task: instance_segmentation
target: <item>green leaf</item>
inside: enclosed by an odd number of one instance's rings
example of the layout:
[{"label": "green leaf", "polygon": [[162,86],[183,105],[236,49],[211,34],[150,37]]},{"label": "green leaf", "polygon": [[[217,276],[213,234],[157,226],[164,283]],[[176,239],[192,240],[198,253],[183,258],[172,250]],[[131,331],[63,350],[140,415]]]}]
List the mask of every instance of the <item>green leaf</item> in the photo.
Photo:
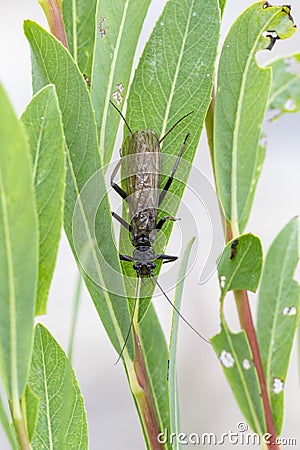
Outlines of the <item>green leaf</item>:
[{"label": "green leaf", "polygon": [[[83,265],[85,281],[100,317],[112,342],[118,353],[122,347],[130,325],[130,318],[127,303],[124,299],[124,292],[119,261],[119,256],[116,250],[112,234],[111,216],[106,187],[99,156],[95,118],[87,86],[83,78],[69,53],[55,38],[33,22],[26,21],[24,27],[26,36],[31,46],[33,79],[35,91],[52,82],[55,86],[62,115],[66,143],[67,159],[67,181],[65,197],[64,226],[75,257],[78,263]],[[123,356],[133,358],[133,342],[130,338]],[[84,254],[89,251],[88,266],[84,265]]]},{"label": "green leaf", "polygon": [[97,0],[63,0],[62,5],[62,9],[67,38],[69,49],[74,59],[78,64],[80,71],[88,77],[91,77],[94,46],[96,27],[95,19]]},{"label": "green leaf", "polygon": [[286,113],[293,113],[299,111],[300,107],[300,53],[287,57],[281,58],[275,61],[269,66],[272,70],[272,82],[269,103],[269,109],[271,110],[273,121]]},{"label": "green leaf", "polygon": [[263,260],[262,247],[259,238],[249,233],[234,239],[227,244],[223,252],[218,265],[218,274],[221,290],[221,300],[225,298],[226,293],[231,290],[249,290],[255,292],[258,286],[262,269],[262,258]]},{"label": "green leaf", "polygon": [[261,132],[261,128],[268,102],[271,80],[271,69],[259,67],[256,60],[257,51],[268,48],[271,42],[271,37],[262,37],[269,32],[277,33],[278,38],[284,39],[292,35],[295,29],[288,7],[266,6],[266,2],[262,1],[254,4],[239,17],[232,27],[224,43],[219,65],[215,112],[214,146],[215,150],[215,166],[218,191],[226,218],[230,223],[235,235],[240,234],[245,227],[250,213],[254,193],[253,187],[257,181],[255,175],[258,169],[258,149]]},{"label": "green leaf", "polygon": [[223,15],[226,4],[226,0],[219,0],[220,10],[221,8],[221,14]]},{"label": "green leaf", "polygon": [[[175,217],[184,190],[199,141],[207,110],[210,103],[220,23],[218,0],[204,1],[189,0],[184,2],[180,0],[169,0],[154,29],[142,55],[132,83],[128,100],[127,120],[133,130],[153,129],[158,136],[163,136],[177,120],[193,110],[193,113],[174,129],[170,135],[163,141],[163,172],[160,185],[161,189],[171,171],[186,134],[190,132],[176,175],[176,179],[171,186],[158,216],[170,215]],[[172,230],[172,225],[170,220],[163,228],[163,244],[156,243],[159,253],[163,253]],[[131,248],[126,230],[121,230],[120,251],[125,254],[130,254]],[[150,297],[153,290],[151,284],[144,283],[141,290],[143,297]],[[139,310],[139,316],[141,320],[150,302],[145,299]],[[129,264],[124,263],[123,268],[125,274],[129,277],[134,275]],[[132,296],[132,287],[126,278],[125,283],[128,296]],[[122,215],[126,217],[125,207]]]},{"label": "green leaf", "polygon": [[211,340],[212,345],[222,365],[222,368],[239,406],[243,414],[252,430],[261,436],[266,432],[263,407],[257,374],[252,359],[251,351],[244,331],[235,334],[229,330],[225,322],[222,322],[221,330],[219,334],[213,337]]},{"label": "green leaf", "polygon": [[39,245],[39,270],[37,298],[35,311],[36,315],[45,314],[46,310],[49,289],[55,265],[63,218],[63,202],[65,186],[65,167],[64,138],[60,112],[54,86],[47,86],[35,95],[23,114],[22,119],[25,126],[31,152],[33,167],[33,180],[36,196],[38,215],[40,240]]},{"label": "green leaf", "polygon": [[34,315],[38,267],[38,229],[35,197],[33,190],[32,172],[28,146],[21,125],[16,116],[2,87],[0,85],[0,108],[2,115],[0,123],[0,247],[0,309],[1,313],[0,336],[0,372],[6,395],[16,406],[25,388],[30,362],[32,350]]},{"label": "green leaf", "polygon": [[190,0],[183,2],[179,0],[170,0],[167,4],[154,29],[142,55],[130,90],[127,119],[133,130],[141,130],[150,128],[156,132],[158,136],[163,136],[170,127],[185,114],[194,111],[182,124],[178,126],[164,142],[164,152],[176,155],[185,136],[186,132],[190,132],[191,136],[183,157],[192,162],[198,144],[207,110],[210,102],[220,24],[218,2],[213,0],[209,2]]},{"label": "green leaf", "polygon": [[[180,432],[180,424],[178,398],[176,371],[176,362],[177,346],[179,323],[180,317],[174,309],[172,319],[172,323],[169,347],[169,400],[170,408],[171,428],[171,432],[178,436]],[[192,246],[196,238],[192,238],[188,244],[183,255],[178,276],[179,283],[177,284],[174,302],[175,306],[180,312],[185,273],[186,274],[188,262]],[[174,446],[174,450],[180,450],[180,442],[175,438]]]},{"label": "green leaf", "polygon": [[1,396],[0,397],[0,421],[3,429],[10,444],[12,449],[15,450],[19,450],[19,445],[18,445],[14,431],[12,427],[6,411]]},{"label": "green leaf", "polygon": [[[152,304],[150,304],[147,313],[139,326],[140,332],[140,340],[148,377],[152,395],[157,415],[160,430],[164,433],[164,430],[171,430],[169,410],[169,396],[168,373],[168,350],[165,338]],[[165,448],[169,450],[173,448],[171,444],[167,443]]]},{"label": "green leaf", "polygon": [[92,74],[91,94],[96,115],[100,146],[100,153],[105,164],[109,163],[113,152],[120,119],[108,101],[114,99],[121,108],[129,90],[129,81],[138,39],[141,31],[142,25],[150,4],[150,0],[140,0],[137,5],[136,0],[98,0],[96,21],[98,29],[95,38],[95,49]]},{"label": "green leaf", "polygon": [[39,398],[33,391],[27,383],[25,390],[22,400],[22,408],[24,412],[23,416],[26,417],[26,426],[29,442],[31,442],[36,428],[38,415],[39,402],[40,402]]},{"label": "green leaf", "polygon": [[37,424],[31,445],[33,450],[39,450],[43,448],[56,448],[84,450],[88,448],[88,436],[86,416],[83,399],[75,375],[69,362],[66,356],[61,348],[46,328],[39,324],[35,328],[34,348],[29,380],[30,387],[40,400]]},{"label": "green leaf", "polygon": [[300,302],[300,290],[299,285],[293,278],[300,254],[300,227],[299,218],[295,218],[288,223],[276,238],[270,248],[266,258],[259,294],[259,301],[257,331],[258,342],[274,419],[277,433],[280,434],[282,426],[284,410],[284,385],[286,378],[291,351],[297,327]]}]

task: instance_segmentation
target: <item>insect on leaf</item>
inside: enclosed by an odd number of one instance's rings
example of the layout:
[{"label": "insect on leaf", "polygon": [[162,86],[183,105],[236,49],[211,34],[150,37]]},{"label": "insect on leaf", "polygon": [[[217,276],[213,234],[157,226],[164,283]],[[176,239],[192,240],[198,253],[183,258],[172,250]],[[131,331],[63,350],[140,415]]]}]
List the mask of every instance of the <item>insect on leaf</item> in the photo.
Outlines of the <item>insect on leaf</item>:
[{"label": "insect on leaf", "polygon": [[46,314],[46,309],[49,289],[54,269],[63,219],[63,204],[65,185],[65,167],[64,138],[60,111],[54,86],[47,86],[34,96],[22,116],[28,138],[32,159],[33,180],[37,204],[39,227],[39,271],[37,297],[35,315]]},{"label": "insect on leaf", "polygon": [[260,351],[275,424],[277,433],[280,434],[283,421],[284,409],[284,388],[291,351],[297,327],[300,302],[300,286],[293,277],[300,255],[300,225],[299,218],[295,218],[286,225],[273,242],[268,252],[264,267],[259,294],[259,300],[257,334]]},{"label": "insect on leaf", "polygon": [[[116,274],[120,273],[119,257],[113,239],[111,223],[111,210],[108,199],[106,185],[101,167],[101,160],[98,150],[97,132],[94,113],[86,83],[69,53],[55,38],[33,22],[27,20],[24,25],[25,33],[31,47],[33,80],[34,92],[40,89],[45,85],[50,83],[55,85],[57,95],[61,111],[66,143],[67,161],[67,171],[64,218],[64,225],[67,236],[77,262],[83,266],[85,281],[100,317],[112,342],[118,353],[122,347],[130,325],[130,318],[127,304],[124,300],[124,291],[122,278]],[[123,356],[133,358],[133,342],[130,338]]]},{"label": "insect on leaf", "polygon": [[[162,170],[160,188],[162,188],[172,170],[172,164],[166,155],[177,155],[188,132],[190,133],[175,178],[161,207],[159,218],[166,215],[175,217],[184,190],[199,141],[207,110],[210,103],[220,25],[220,12],[217,0],[205,1],[190,0],[185,2],[178,0],[169,0],[166,5],[147,43],[138,65],[130,90],[126,117],[132,131],[152,129],[160,139],[182,116],[194,112],[179,124],[162,143]],[[140,290],[144,299],[139,311],[140,321],[146,312],[153,289],[151,283],[145,283]],[[157,252],[163,254],[172,230],[170,221],[163,226],[161,242],[157,237]],[[121,229],[120,252],[129,255],[132,250],[127,231]],[[131,265],[124,263],[123,268],[125,275],[134,277]],[[126,289],[129,297],[132,296],[132,288],[129,281],[125,280]],[[126,218],[126,208],[123,208],[123,217]],[[156,273],[160,270],[158,265]]]},{"label": "insect on leaf", "polygon": [[277,39],[285,39],[292,35],[296,29],[288,7],[271,6],[263,1],[254,4],[243,13],[233,25],[224,43],[219,64],[215,111],[214,147],[215,151],[215,168],[218,191],[226,218],[230,223],[235,235],[239,235],[243,230],[249,217],[261,159],[259,155],[259,142],[261,135],[261,128],[268,102],[271,83],[271,69],[259,67],[256,60],[256,54],[259,50],[271,49]]}]

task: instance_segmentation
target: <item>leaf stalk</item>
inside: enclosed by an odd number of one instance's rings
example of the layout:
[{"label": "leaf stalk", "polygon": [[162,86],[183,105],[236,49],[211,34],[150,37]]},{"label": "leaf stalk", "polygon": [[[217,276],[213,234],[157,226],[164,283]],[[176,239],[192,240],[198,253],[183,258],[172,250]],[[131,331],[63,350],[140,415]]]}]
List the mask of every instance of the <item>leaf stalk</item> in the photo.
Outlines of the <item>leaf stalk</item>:
[{"label": "leaf stalk", "polygon": [[39,3],[43,10],[47,20],[51,32],[68,50],[68,44],[65,29],[62,12],[61,1],[59,0],[38,0]]}]

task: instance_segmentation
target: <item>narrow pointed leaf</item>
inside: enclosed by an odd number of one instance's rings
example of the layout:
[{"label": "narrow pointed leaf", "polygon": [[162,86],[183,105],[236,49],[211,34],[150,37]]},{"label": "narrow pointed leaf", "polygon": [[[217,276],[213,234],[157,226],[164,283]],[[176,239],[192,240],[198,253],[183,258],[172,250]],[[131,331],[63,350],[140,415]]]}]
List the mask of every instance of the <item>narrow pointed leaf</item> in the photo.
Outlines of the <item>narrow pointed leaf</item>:
[{"label": "narrow pointed leaf", "polygon": [[266,1],[261,1],[254,4],[239,17],[232,27],[223,46],[218,72],[218,78],[215,111],[215,130],[214,134],[215,166],[218,191],[226,218],[230,222],[235,235],[241,234],[246,224],[250,213],[254,192],[254,188],[257,181],[255,174],[258,169],[258,151],[262,124],[267,106],[271,82],[271,69],[259,67],[256,60],[256,53],[260,50],[270,47],[271,37],[266,37],[270,31],[281,39],[285,39],[294,33],[295,29],[289,7],[267,6]]},{"label": "narrow pointed leaf", "polygon": [[6,411],[3,402],[2,398],[0,396],[0,422],[8,440],[11,446],[11,450],[19,450],[19,446],[17,442],[15,433],[12,427]]},{"label": "narrow pointed leaf", "polygon": [[[171,432],[178,436],[180,432],[180,419],[179,414],[180,414],[178,402],[177,380],[176,375],[176,361],[177,347],[179,323],[180,319],[175,309],[173,312],[171,333],[169,347],[169,371],[168,375],[169,383],[169,402],[170,408]],[[183,255],[178,276],[179,283],[177,284],[174,302],[175,307],[180,311],[181,307],[182,294],[183,292],[184,279],[187,269],[188,262],[192,246],[196,238],[192,238],[188,244]],[[176,439],[174,443],[174,450],[180,450],[180,442]]]},{"label": "narrow pointed leaf", "polygon": [[81,72],[89,78],[91,77],[92,66],[94,46],[96,27],[96,0],[63,0],[62,5],[62,9],[68,44],[70,52],[77,63]]},{"label": "narrow pointed leaf", "polygon": [[83,450],[88,448],[88,437],[86,416],[83,399],[74,373],[66,356],[61,348],[46,328],[38,324],[35,330],[34,348],[29,380],[30,387],[40,400],[37,424],[31,445],[33,450],[39,450],[42,448],[58,448]]},{"label": "narrow pointed leaf", "polygon": [[26,424],[27,434],[30,442],[31,442],[36,428],[38,415],[39,403],[39,397],[32,391],[31,387],[27,383],[25,390],[22,400],[22,408],[24,412],[24,416],[26,419]]},{"label": "narrow pointed leaf", "polygon": [[53,274],[60,237],[63,218],[63,204],[65,185],[65,167],[64,138],[60,111],[54,87],[48,86],[35,95],[22,116],[22,120],[25,126],[31,153],[33,169],[33,180],[37,204],[39,227],[39,271],[37,297],[35,313],[37,315],[46,313],[46,309],[49,289]]},{"label": "narrow pointed leaf", "polygon": [[300,238],[300,225],[299,218],[295,218],[287,224],[274,241],[268,252],[264,268],[259,294],[259,300],[257,334],[264,371],[277,433],[280,434],[283,421],[284,407],[284,385],[286,378],[291,351],[297,327],[300,301],[300,287],[294,278],[294,273],[299,260]]},{"label": "narrow pointed leaf", "polygon": [[219,0],[219,3],[222,15],[223,15],[226,4],[226,0]]},{"label": "narrow pointed leaf", "polygon": [[[67,177],[65,199],[64,224],[67,235],[75,257],[78,263],[84,264],[84,253],[89,249],[89,266],[84,265],[85,281],[101,319],[113,344],[118,352],[123,345],[130,324],[130,320],[127,303],[124,299],[122,279],[120,275],[119,257],[115,247],[112,232],[110,207],[107,196],[107,190],[101,166],[101,161],[98,149],[97,134],[94,113],[86,84],[83,78],[69,53],[55,38],[33,22],[26,21],[24,27],[26,36],[30,42],[31,48],[34,92],[50,82],[55,85],[62,116],[66,142],[67,160]],[[133,357],[133,342],[130,338],[126,349],[125,356]]]},{"label": "narrow pointed leaf", "polygon": [[281,58],[275,61],[269,66],[272,70],[272,82],[269,103],[269,109],[271,110],[273,121],[286,113],[291,113],[299,111],[300,107],[300,53],[287,57]]},{"label": "narrow pointed leaf", "polygon": [[245,334],[243,331],[235,334],[230,331],[225,323],[222,324],[220,333],[212,338],[211,342],[222,366],[222,368],[239,406],[244,416],[252,430],[262,436],[266,431],[265,426],[263,406],[262,402],[257,374],[252,359],[251,351]]},{"label": "narrow pointed leaf", "polygon": [[1,313],[0,334],[0,373],[7,397],[17,402],[25,388],[30,363],[33,338],[33,328],[38,266],[38,230],[35,195],[34,197],[31,163],[28,146],[22,127],[15,114],[2,87],[0,85],[0,108],[2,115],[0,123],[0,264],[0,309]]},{"label": "narrow pointed leaf", "polygon": [[261,242],[257,237],[251,234],[245,234],[229,242],[226,246],[222,254],[218,267],[218,275],[222,294],[220,299],[223,299],[228,291],[233,290],[249,290],[255,292],[258,286],[262,269],[262,258],[263,258]]},{"label": "narrow pointed leaf", "polygon": [[[140,340],[142,347],[143,354],[155,407],[161,432],[165,430],[171,430],[169,408],[169,399],[168,370],[168,350],[165,338],[154,309],[151,304],[143,320],[140,324]],[[169,450],[173,448],[170,443],[166,443],[165,447]]]},{"label": "narrow pointed leaf", "polygon": [[120,119],[109,103],[109,100],[114,101],[122,109],[126,97],[129,90],[129,82],[136,46],[147,11],[151,0],[140,0],[137,5],[136,0],[116,0],[110,1],[98,0],[97,7],[97,32],[95,36],[95,49],[92,74],[91,94],[96,115],[100,146],[100,152],[106,165],[110,161],[113,151]]}]

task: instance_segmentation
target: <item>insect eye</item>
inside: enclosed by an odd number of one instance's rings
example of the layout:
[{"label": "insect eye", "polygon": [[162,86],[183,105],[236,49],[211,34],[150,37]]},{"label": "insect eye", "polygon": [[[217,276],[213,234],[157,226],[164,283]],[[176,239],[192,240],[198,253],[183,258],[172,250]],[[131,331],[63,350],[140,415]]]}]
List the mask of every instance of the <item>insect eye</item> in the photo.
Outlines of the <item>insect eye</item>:
[{"label": "insect eye", "polygon": [[150,265],[152,269],[153,267],[153,270],[156,266],[156,265],[153,261]]}]

